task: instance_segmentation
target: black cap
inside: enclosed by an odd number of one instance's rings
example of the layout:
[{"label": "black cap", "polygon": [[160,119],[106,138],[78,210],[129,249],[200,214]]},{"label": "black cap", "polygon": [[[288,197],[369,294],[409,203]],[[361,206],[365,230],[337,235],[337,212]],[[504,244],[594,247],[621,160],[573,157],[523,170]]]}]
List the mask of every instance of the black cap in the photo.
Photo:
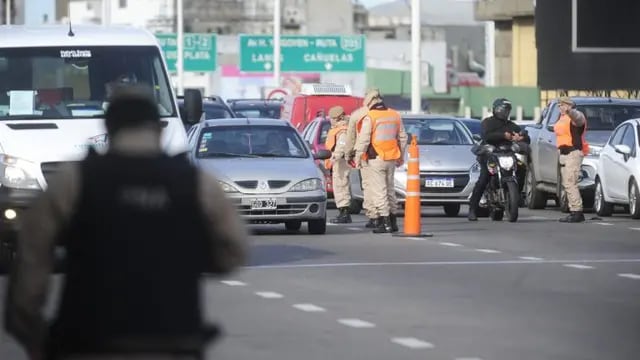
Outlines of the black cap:
[{"label": "black cap", "polygon": [[132,128],[157,124],[159,128],[160,122],[160,116],[157,103],[150,88],[143,86],[137,85],[120,87],[115,90],[105,113],[105,125],[109,134],[112,135],[124,128]]}]

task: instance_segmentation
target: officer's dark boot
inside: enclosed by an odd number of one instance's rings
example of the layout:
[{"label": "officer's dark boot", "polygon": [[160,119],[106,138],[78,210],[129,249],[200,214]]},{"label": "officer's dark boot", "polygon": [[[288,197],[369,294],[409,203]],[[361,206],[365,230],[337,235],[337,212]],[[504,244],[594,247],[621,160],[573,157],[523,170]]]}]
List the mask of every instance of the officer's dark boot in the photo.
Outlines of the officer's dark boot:
[{"label": "officer's dark boot", "polygon": [[373,231],[373,233],[388,233],[392,232],[391,220],[389,216],[385,216],[387,217],[379,217],[377,221],[377,225],[376,227]]},{"label": "officer's dark boot", "polygon": [[586,220],[582,211],[572,211],[567,217],[559,219],[560,222],[567,223],[578,223],[583,222]]},{"label": "officer's dark boot", "polygon": [[340,224],[350,223],[353,221],[352,220],[349,213],[349,208],[347,207],[343,207],[339,209],[339,213],[335,218],[331,220],[331,223]]},{"label": "officer's dark boot", "polygon": [[364,226],[367,228],[376,228],[376,219],[370,217],[366,225]]},{"label": "officer's dark boot", "polygon": [[397,216],[394,214],[390,214],[390,219],[392,232],[398,232],[399,230],[399,228],[397,222]]},{"label": "officer's dark boot", "polygon": [[469,207],[468,216],[468,220],[471,221],[477,221],[477,215],[476,213],[477,205],[470,204]]}]

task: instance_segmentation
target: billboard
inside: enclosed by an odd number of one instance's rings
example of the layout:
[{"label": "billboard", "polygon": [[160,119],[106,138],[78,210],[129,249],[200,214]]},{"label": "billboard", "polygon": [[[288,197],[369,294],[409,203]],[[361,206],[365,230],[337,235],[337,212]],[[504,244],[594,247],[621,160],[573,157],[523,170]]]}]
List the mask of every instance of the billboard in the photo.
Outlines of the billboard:
[{"label": "billboard", "polygon": [[640,14],[640,0],[536,0],[535,16],[538,74],[538,86],[544,90],[603,90],[640,89],[640,38],[634,30],[637,20],[633,18]]}]

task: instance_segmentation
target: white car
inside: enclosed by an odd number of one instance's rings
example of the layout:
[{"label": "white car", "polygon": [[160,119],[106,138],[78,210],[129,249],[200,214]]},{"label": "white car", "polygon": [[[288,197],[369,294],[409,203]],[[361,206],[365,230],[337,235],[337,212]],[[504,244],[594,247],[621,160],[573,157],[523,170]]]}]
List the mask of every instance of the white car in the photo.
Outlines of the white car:
[{"label": "white car", "polygon": [[630,119],[620,124],[613,132],[600,155],[596,180],[596,190],[594,208],[599,216],[608,216],[612,214],[614,205],[624,205],[634,219],[640,219],[640,207],[638,203],[640,196],[640,119]]}]

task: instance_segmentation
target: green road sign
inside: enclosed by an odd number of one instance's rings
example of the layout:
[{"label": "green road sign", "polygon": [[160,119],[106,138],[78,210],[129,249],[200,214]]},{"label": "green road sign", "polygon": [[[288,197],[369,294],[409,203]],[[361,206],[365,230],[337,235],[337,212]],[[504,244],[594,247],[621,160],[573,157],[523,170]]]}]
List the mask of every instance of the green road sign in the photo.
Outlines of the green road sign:
[{"label": "green road sign", "polygon": [[[216,42],[217,38],[215,34],[206,34],[184,33],[183,60],[184,64],[183,68],[185,72],[212,72],[216,70],[216,60],[217,56],[216,47]],[[155,34],[164,53],[169,72],[176,72],[177,52],[177,34],[172,33]]]},{"label": "green road sign", "polygon": [[[366,66],[365,49],[365,39],[363,35],[345,36],[334,35],[320,36],[308,36],[286,35],[281,37],[281,72],[360,72],[365,71]],[[247,72],[271,72],[273,68],[273,37],[269,35],[240,35],[240,70]]]}]

